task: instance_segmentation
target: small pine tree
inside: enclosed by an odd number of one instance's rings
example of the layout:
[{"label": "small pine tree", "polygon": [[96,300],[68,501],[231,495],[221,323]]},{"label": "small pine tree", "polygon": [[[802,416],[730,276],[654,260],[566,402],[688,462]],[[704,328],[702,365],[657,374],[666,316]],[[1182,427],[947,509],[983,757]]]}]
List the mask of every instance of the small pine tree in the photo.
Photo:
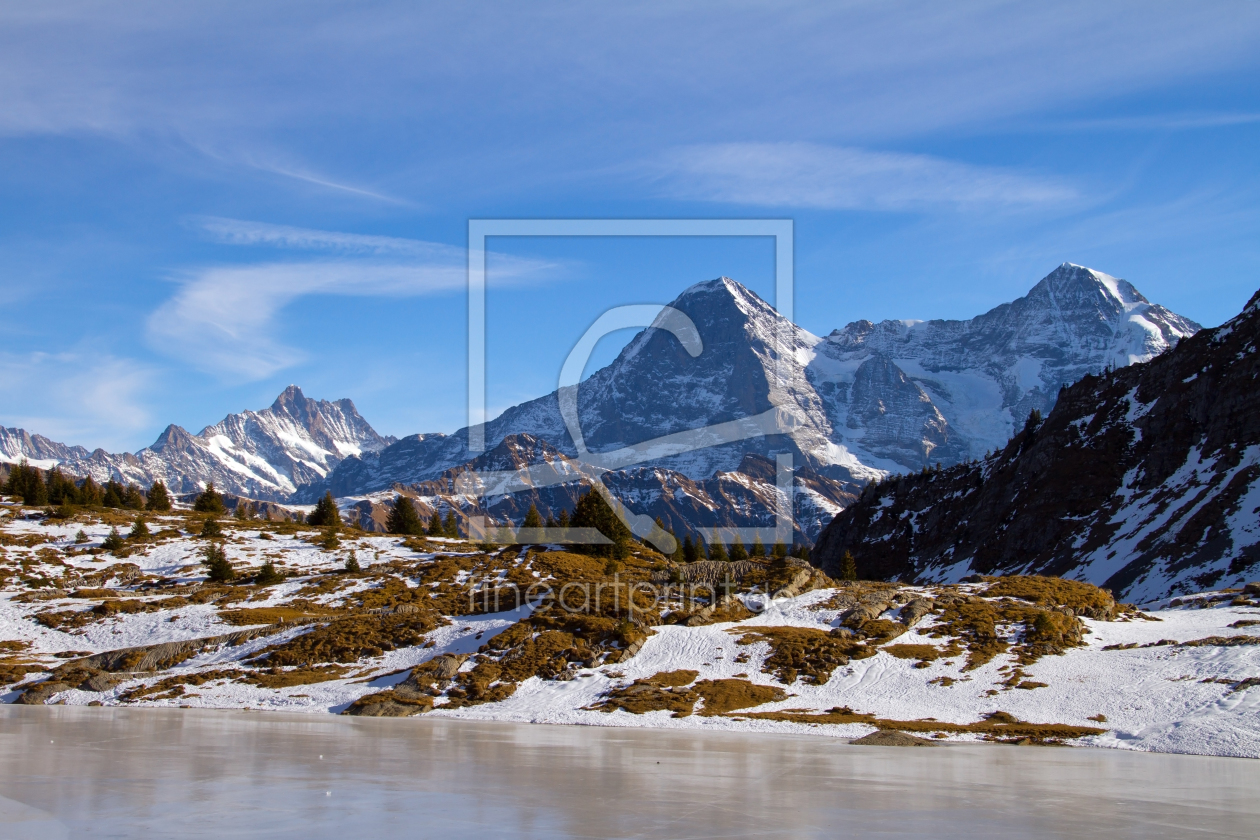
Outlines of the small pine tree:
[{"label": "small pine tree", "polygon": [[700,558],[700,552],[697,545],[692,540],[690,534],[686,534],[684,538],[682,549],[683,562],[688,563],[692,563],[697,562]]},{"label": "small pine tree", "polygon": [[128,535],[128,540],[139,541],[147,540],[151,535],[143,517],[137,517],[131,530]]},{"label": "small pine tree", "polygon": [[209,518],[204,522],[200,533],[200,537],[210,539],[221,539],[223,536],[223,529],[215,518]]},{"label": "small pine tree", "polygon": [[164,483],[160,480],[155,482],[149,489],[145,508],[150,511],[160,512],[170,511],[172,507],[172,503],[167,489]]},{"label": "small pine tree", "polygon": [[280,583],[285,580],[285,575],[277,570],[272,560],[267,560],[261,567],[259,571],[254,578],[254,583],[261,586],[268,586]]},{"label": "small pine tree", "polygon": [[46,474],[45,480],[48,503],[54,505],[74,505],[77,501],[77,489],[73,482],[64,476],[59,467],[55,467]]},{"label": "small pine tree", "polygon": [[240,521],[244,521],[248,520],[248,503],[242,499],[238,499],[235,506],[233,513],[234,518]]},{"label": "small pine tree", "polygon": [[116,552],[124,548],[126,544],[123,538],[119,533],[116,527],[112,527],[109,533],[103,541],[102,546],[105,550],[112,552]]},{"label": "small pine tree", "polygon": [[593,528],[611,540],[612,544],[593,544],[582,546],[579,551],[594,556],[612,557],[616,559],[623,559],[628,553],[629,543],[632,538],[630,531],[598,490],[590,489],[578,500],[570,525],[576,528]]},{"label": "small pine tree", "polygon": [[143,510],[145,507],[145,498],[138,486],[129,483],[126,487],[123,494],[123,507],[133,510]]},{"label": "small pine tree", "polygon": [[682,543],[678,541],[676,535],[672,529],[668,532],[674,539],[675,543],[675,547],[670,556],[671,561],[678,563],[684,562],[684,552]]},{"label": "small pine tree", "polygon": [[449,538],[456,539],[460,536],[458,525],[453,508],[448,509],[443,525],[443,535]]},{"label": "small pine tree", "polygon": [[783,542],[776,542],[772,549],[772,557],[777,560],[784,560],[788,555],[788,550],[786,546]]},{"label": "small pine tree", "polygon": [[387,531],[392,534],[407,535],[421,535],[423,531],[423,526],[410,498],[400,493],[396,498],[386,524]]},{"label": "small pine tree", "polygon": [[344,568],[347,573],[358,573],[362,571],[362,568],[358,560],[355,552],[351,552],[350,556],[346,560]]},{"label": "small pine tree", "polygon": [[841,559],[839,573],[839,580],[854,581],[858,580],[857,570],[855,561],[850,551],[846,550],[843,554]]},{"label": "small pine tree", "polygon": [[709,546],[708,555],[708,559],[712,561],[726,562],[730,559],[727,553],[725,545],[719,541]]},{"label": "small pine tree", "polygon": [[49,504],[47,486],[39,470],[30,466],[24,457],[20,462],[12,467],[4,491],[7,495],[18,496],[22,498],[23,504],[32,506]]},{"label": "small pine tree", "polygon": [[329,551],[334,550],[339,547],[340,543],[338,536],[337,526],[330,524],[326,528],[320,544],[323,549]]},{"label": "small pine tree", "polygon": [[105,483],[103,492],[102,503],[105,507],[114,508],[122,508],[124,505],[125,488],[118,482],[111,478]]},{"label": "small pine tree", "polygon": [[764,558],[766,555],[766,550],[764,544],[758,536],[754,541],[749,551],[750,556],[754,558]]},{"label": "small pine tree", "polygon": [[208,569],[207,580],[214,582],[229,582],[235,578],[235,572],[221,543],[212,543],[203,548],[204,559],[203,563]]},{"label": "small pine tree", "polygon": [[340,526],[342,523],[336,503],[330,491],[326,491],[324,495],[318,502],[315,508],[307,518],[307,524],[319,527],[330,526]]},{"label": "small pine tree", "polygon": [[426,532],[431,536],[440,537],[444,535],[444,526],[439,512],[435,509],[430,518],[429,524]]},{"label": "small pine tree", "polygon": [[522,524],[522,528],[543,528],[543,521],[535,505],[531,504],[529,509],[526,514]]},{"label": "small pine tree", "polygon": [[82,544],[88,542],[89,538],[84,530],[81,529],[76,532],[75,538],[75,544]]},{"label": "small pine tree", "polygon": [[82,505],[90,507],[99,506],[103,505],[103,492],[90,475],[83,480],[83,482],[79,487],[78,493],[79,501]]},{"label": "small pine tree", "polygon": [[567,510],[561,509],[557,518],[557,526],[562,529],[571,527],[571,517]]},{"label": "small pine tree", "polygon": [[747,551],[741,540],[737,538],[733,544],[730,551],[730,559],[732,562],[746,560],[749,556]]},{"label": "small pine tree", "polygon": [[202,492],[196,498],[193,505],[193,511],[222,515],[225,511],[225,507],[221,496],[215,489],[213,481],[209,481]]}]

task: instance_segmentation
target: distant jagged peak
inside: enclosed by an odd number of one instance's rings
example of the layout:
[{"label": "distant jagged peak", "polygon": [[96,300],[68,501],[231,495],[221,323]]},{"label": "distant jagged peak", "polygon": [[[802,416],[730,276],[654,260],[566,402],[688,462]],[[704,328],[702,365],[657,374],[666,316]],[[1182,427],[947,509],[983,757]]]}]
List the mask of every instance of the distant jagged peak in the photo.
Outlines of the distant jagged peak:
[{"label": "distant jagged peak", "polygon": [[180,426],[173,424],[169,424],[148,449],[159,454],[171,448],[178,450],[185,448],[193,443],[192,435]]},{"label": "distant jagged peak", "polygon": [[1068,262],[1064,262],[1033,287],[1026,298],[1049,304],[1060,309],[1079,309],[1086,306],[1097,306],[1100,298],[1123,312],[1150,305],[1150,301],[1146,298],[1129,282],[1094,269]]}]

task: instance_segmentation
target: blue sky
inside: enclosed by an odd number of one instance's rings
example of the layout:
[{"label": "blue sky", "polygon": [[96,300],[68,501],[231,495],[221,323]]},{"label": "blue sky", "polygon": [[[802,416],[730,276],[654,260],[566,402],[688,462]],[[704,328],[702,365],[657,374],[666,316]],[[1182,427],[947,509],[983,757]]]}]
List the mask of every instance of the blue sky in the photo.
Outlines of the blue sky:
[{"label": "blue sky", "polygon": [[[0,324],[0,422],[91,447],[137,450],[173,421],[196,431],[231,411],[264,407],[291,381],[316,398],[350,397],[381,432],[453,431],[465,422],[464,248],[468,218],[793,218],[796,236],[797,321],[820,335],[856,319],[968,317],[1020,295],[1065,259],[1130,279],[1146,296],[1209,326],[1231,317],[1260,284],[1260,5],[1244,3],[859,3],[523,4],[311,3],[51,3],[0,7],[0,273],[6,316]],[[668,301],[689,284],[726,274],[770,297],[773,266],[769,240],[502,240],[492,246],[488,402],[493,410],[551,390],[571,344],[607,306]]]}]

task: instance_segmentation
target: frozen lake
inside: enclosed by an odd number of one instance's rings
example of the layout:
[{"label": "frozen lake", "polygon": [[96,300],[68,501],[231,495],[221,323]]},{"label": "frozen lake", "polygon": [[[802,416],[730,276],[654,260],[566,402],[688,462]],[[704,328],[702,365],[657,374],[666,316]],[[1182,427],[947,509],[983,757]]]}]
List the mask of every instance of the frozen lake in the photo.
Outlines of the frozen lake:
[{"label": "frozen lake", "polygon": [[1256,837],[1260,820],[1260,761],[1135,753],[1113,750],[964,745],[909,749],[850,746],[834,739],[755,734],[492,723],[431,719],[371,719],[233,711],[109,709],[1,706],[0,711],[0,838],[212,837],[351,838],[370,836],[457,838],[782,838],[898,836],[945,838],[1102,836],[1143,838],[1203,836]]}]

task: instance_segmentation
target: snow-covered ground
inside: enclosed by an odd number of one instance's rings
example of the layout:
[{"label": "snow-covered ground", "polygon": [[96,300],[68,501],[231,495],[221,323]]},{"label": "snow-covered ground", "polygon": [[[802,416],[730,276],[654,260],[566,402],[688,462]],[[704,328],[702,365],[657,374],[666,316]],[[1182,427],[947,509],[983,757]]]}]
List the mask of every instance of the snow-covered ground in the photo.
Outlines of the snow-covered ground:
[{"label": "snow-covered ground", "polygon": [[[1260,676],[1260,645],[1144,646],[1166,640],[1178,643],[1213,637],[1260,637],[1260,607],[1230,605],[1230,598],[1147,605],[1148,620],[1129,615],[1113,622],[1084,619],[1086,644],[1023,666],[1027,679],[1046,685],[1029,690],[1004,687],[1014,658],[1006,653],[971,671],[963,671],[966,654],[918,664],[883,652],[839,666],[824,685],[782,684],[761,669],[769,644],[736,645],[744,631],[760,627],[836,628],[841,612],[823,606],[838,590],[825,589],[774,602],[768,610],[744,621],[700,626],[656,626],[636,655],[620,663],[580,669],[571,680],[526,679],[503,701],[445,709],[441,699],[431,715],[478,719],[617,726],[796,732],[853,739],[873,731],[869,724],[825,725],[723,716],[672,717],[666,710],[639,714],[591,710],[609,691],[661,672],[690,669],[701,679],[737,678],[786,689],[790,696],[754,711],[822,711],[842,706],[890,720],[924,720],[970,724],[997,710],[1028,722],[1100,727],[1107,732],[1073,742],[1124,749],[1260,758],[1260,686],[1244,682]],[[133,705],[271,709],[317,713],[339,713],[359,698],[402,682],[412,667],[445,653],[470,654],[531,613],[527,606],[514,612],[449,616],[426,634],[424,644],[402,647],[351,663],[340,678],[272,690],[225,678],[190,686],[182,696],[131,701]],[[224,621],[214,603],[191,604],[150,612],[120,613],[63,631],[36,623],[35,615],[48,610],[88,609],[98,601],[69,597],[69,587],[46,598],[10,579],[0,594],[0,640],[30,645],[9,658],[60,665],[71,651],[78,655],[225,634],[242,628]],[[284,605],[315,580],[335,583],[311,602],[331,606],[381,584],[385,576],[332,578],[326,573],[341,566],[352,551],[364,569],[420,568],[473,547],[443,540],[429,540],[426,551],[409,547],[397,537],[361,536],[330,552],[309,541],[316,533],[260,535],[266,531],[235,522],[227,548],[231,560],[255,567],[269,558],[292,576],[281,585],[252,589],[248,600],[232,602],[231,609]],[[68,579],[122,563],[134,564],[147,580],[199,581],[204,573],[198,552],[205,542],[187,537],[167,540],[121,560],[102,554],[75,553],[75,534],[81,527],[89,540],[77,548],[99,544],[109,529],[101,524],[46,525],[23,520],[5,523],[5,535],[52,537],[54,542],[3,548],[8,569],[24,561],[23,574]],[[239,665],[268,647],[309,631],[310,625],[286,627],[236,646],[210,649],[158,674],[137,676],[107,691],[63,690],[49,701],[73,705],[121,703],[124,692],[162,679]],[[930,614],[894,643],[944,645],[928,635],[936,618]],[[32,673],[0,697],[9,703],[44,675]],[[187,525],[179,516],[149,519],[150,530]],[[476,575],[462,568],[453,584],[477,584]],[[409,588],[423,587],[413,572],[398,572]],[[124,590],[125,582],[111,580],[96,585]],[[966,593],[983,588],[976,584],[951,590]],[[502,579],[502,570],[481,580]]]}]

